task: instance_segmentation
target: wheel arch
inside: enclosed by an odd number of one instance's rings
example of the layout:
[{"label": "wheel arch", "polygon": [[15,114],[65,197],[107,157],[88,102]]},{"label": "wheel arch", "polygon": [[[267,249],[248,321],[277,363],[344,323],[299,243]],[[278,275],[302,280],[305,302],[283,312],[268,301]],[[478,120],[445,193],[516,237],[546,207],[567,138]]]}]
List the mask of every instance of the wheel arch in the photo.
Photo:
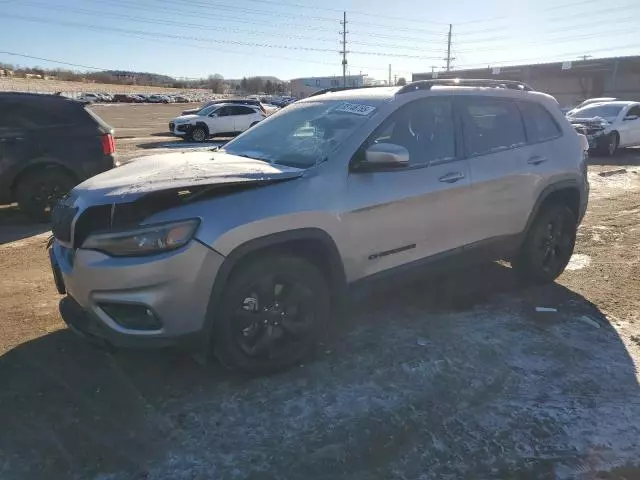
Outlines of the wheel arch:
[{"label": "wheel arch", "polygon": [[35,172],[45,169],[59,169],[72,178],[75,183],[78,179],[76,173],[63,163],[53,158],[47,157],[30,162],[18,171],[11,182],[10,189],[11,200],[15,200],[17,189],[21,181],[29,175]]},{"label": "wheel arch", "polygon": [[308,260],[322,272],[326,279],[334,301],[340,303],[343,295],[346,291],[346,277],[341,257],[335,242],[327,232],[318,228],[303,228],[275,233],[250,240],[238,246],[227,256],[218,270],[212,289],[206,314],[205,333],[205,341],[209,341],[215,320],[217,308],[221,299],[228,281],[236,270],[244,264],[262,255],[285,253],[294,255]]},{"label": "wheel arch", "polygon": [[574,180],[565,180],[547,186],[543,189],[536,202],[530,214],[521,240],[524,241],[535,219],[542,208],[551,203],[559,202],[567,205],[576,216],[578,222],[581,218],[581,204],[582,206],[581,190],[578,182]]}]

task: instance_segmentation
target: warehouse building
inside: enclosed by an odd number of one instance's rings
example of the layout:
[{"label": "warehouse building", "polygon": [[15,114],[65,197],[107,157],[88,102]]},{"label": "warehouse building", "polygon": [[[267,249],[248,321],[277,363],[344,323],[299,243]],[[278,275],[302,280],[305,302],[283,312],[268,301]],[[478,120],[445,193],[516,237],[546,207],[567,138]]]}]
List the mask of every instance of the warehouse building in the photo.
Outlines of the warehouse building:
[{"label": "warehouse building", "polygon": [[548,93],[554,96],[562,107],[568,107],[588,98],[599,97],[615,97],[622,100],[640,100],[640,56],[593,59],[539,64],[511,66],[490,66],[486,68],[459,70],[448,72],[415,73],[412,77],[414,81],[435,78],[495,78],[524,81],[536,90]]},{"label": "warehouse building", "polygon": [[[291,96],[298,98],[304,98],[319,90],[330,88],[343,86],[343,76],[330,76],[328,77],[312,77],[292,79],[290,82]],[[365,85],[365,81],[366,75],[348,75],[346,78],[346,85],[350,87],[360,87]]]}]

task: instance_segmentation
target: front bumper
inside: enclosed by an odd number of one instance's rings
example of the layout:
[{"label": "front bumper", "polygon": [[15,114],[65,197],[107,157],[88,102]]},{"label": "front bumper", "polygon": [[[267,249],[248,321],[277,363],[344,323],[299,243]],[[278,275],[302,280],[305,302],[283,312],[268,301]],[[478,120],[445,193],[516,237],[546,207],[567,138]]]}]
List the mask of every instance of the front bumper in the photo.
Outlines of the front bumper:
[{"label": "front bumper", "polygon": [[[52,266],[59,276],[58,288],[69,295],[60,303],[60,310],[64,320],[73,330],[93,340],[100,339],[114,346],[162,346],[185,343],[187,338],[191,344],[195,339],[205,344],[208,339],[203,337],[206,321],[206,312],[216,274],[224,257],[194,239],[189,244],[175,251],[146,257],[112,257],[96,251],[66,248],[54,240],[51,252]],[[146,307],[155,314],[160,326],[153,330],[128,329],[106,313],[101,306],[106,304],[133,305]]]}]

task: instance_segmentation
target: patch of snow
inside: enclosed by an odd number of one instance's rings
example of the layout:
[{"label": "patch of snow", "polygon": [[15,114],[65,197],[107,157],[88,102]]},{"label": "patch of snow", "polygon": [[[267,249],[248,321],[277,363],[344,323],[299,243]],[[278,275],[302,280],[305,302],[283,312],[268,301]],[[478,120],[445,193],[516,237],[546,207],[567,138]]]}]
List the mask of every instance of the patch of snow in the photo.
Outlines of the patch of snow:
[{"label": "patch of snow", "polygon": [[591,259],[588,255],[582,254],[574,254],[571,258],[565,270],[572,271],[579,270],[589,266],[591,263]]}]

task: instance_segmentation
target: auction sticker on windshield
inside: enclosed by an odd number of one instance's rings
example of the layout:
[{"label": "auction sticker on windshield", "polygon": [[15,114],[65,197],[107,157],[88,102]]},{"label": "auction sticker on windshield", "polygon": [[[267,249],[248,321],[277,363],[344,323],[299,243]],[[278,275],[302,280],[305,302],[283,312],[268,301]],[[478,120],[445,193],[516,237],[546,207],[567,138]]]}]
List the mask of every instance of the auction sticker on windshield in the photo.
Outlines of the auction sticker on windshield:
[{"label": "auction sticker on windshield", "polygon": [[367,105],[348,103],[344,102],[337,107],[336,106],[335,111],[357,114],[358,115],[366,116],[372,113],[375,109],[375,107]]}]

